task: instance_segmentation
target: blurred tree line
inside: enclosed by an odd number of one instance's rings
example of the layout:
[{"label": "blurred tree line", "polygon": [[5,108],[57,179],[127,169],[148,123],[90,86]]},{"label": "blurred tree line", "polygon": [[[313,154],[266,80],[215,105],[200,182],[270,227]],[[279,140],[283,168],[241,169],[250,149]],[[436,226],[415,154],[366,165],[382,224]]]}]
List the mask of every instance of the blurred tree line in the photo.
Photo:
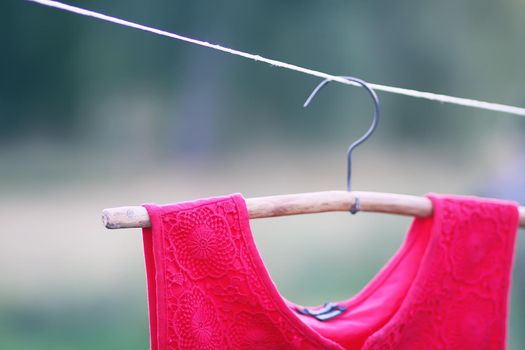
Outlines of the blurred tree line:
[{"label": "blurred tree line", "polygon": [[[299,142],[319,142],[358,135],[368,122],[371,105],[364,92],[335,84],[322,93],[307,112],[300,105],[318,81],[313,78],[168,39],[48,8],[30,2],[7,0],[0,5],[2,36],[0,63],[0,142],[4,144],[35,138],[71,144],[114,145],[133,138],[138,146],[152,143],[170,150],[186,150],[196,147],[211,149],[215,146],[240,143],[254,139],[269,140],[290,139]],[[498,2],[486,0],[452,1],[277,1],[137,1],[70,1],[68,3],[170,31],[334,74],[353,75],[372,82],[524,106],[523,88],[525,81],[524,2],[517,0]],[[461,140],[467,137],[478,137],[508,116],[381,93],[384,115],[381,129],[386,138],[404,140]],[[506,128],[524,128],[524,123],[504,121]],[[199,146],[191,145],[196,136],[202,141]]]}]

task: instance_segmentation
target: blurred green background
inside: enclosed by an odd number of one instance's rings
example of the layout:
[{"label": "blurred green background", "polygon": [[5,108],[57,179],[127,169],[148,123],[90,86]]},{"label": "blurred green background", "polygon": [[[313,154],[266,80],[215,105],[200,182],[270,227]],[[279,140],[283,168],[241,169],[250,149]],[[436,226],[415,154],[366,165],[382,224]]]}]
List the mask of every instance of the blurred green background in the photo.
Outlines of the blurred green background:
[{"label": "blurred green background", "polygon": [[[140,230],[107,231],[101,226],[100,211],[106,207],[154,202],[166,203],[241,191],[246,197],[345,188],[345,148],[364,132],[370,121],[372,106],[363,90],[334,84],[325,89],[308,110],[300,107],[318,79],[26,2],[6,0],[0,4],[0,223],[0,349],[146,349],[148,345],[146,291]],[[525,41],[525,2],[517,0],[413,1],[177,1],[70,1],[74,4],[171,31],[334,74],[351,75],[377,83],[525,106]],[[354,189],[419,194],[429,192],[483,195],[525,201],[525,158],[525,118],[379,93],[384,116],[373,138],[354,154]],[[363,287],[398,248],[411,219],[375,214],[336,213],[252,221],[258,247],[282,295],[303,305],[352,296]],[[516,249],[508,349],[525,349],[525,239],[520,231]]]}]

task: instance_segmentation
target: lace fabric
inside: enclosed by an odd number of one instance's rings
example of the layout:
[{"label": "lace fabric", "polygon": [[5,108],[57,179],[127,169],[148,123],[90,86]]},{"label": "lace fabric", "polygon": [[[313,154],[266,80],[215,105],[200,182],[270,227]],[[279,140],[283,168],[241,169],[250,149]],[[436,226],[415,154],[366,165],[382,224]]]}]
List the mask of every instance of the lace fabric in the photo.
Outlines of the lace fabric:
[{"label": "lace fabric", "polygon": [[146,205],[153,226],[143,232],[147,274],[151,350],[222,349],[348,349],[481,349],[500,350],[505,348],[508,295],[515,237],[518,221],[517,206],[512,203],[474,198],[430,195],[434,208],[434,217],[425,219],[415,219],[401,248],[369,284],[357,296],[340,302],[347,310],[336,318],[324,322],[295,312],[297,305],[282,298],[268,273],[254,243],[245,202],[241,194],[162,206]]}]

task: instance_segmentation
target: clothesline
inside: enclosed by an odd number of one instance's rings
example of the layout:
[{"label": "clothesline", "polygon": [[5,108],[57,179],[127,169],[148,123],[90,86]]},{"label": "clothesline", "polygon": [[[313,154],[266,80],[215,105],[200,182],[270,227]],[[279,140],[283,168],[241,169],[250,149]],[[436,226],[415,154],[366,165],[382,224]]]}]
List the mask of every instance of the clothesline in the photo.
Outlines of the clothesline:
[{"label": "clothesline", "polygon": [[[33,2],[74,13],[99,19],[105,21],[110,22],[167,37],[198,45],[261,62],[267,63],[274,66],[326,79],[348,85],[359,86],[355,83],[347,80],[341,77],[287,63],[234,49],[169,32],[103,14],[77,7],[50,0],[27,0]],[[446,95],[378,84],[370,83],[369,85],[376,90],[418,98],[470,107],[475,108],[525,116],[525,108],[514,106]]]}]

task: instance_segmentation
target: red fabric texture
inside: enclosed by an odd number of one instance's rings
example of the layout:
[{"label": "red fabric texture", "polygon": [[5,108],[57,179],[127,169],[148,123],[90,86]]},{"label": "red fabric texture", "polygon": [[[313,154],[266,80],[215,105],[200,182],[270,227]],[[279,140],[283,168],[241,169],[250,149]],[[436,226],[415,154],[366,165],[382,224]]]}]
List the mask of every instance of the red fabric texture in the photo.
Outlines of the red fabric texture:
[{"label": "red fabric texture", "polygon": [[434,215],[430,218],[415,218],[400,249],[362,291],[349,299],[337,302],[348,310],[327,322],[297,313],[296,305],[281,296],[267,271],[254,243],[245,202],[241,195],[236,195],[161,206],[146,205],[153,226],[143,231],[148,286],[151,350],[292,349],[382,350],[399,349],[422,350],[431,349],[498,350],[505,349],[509,285],[518,220],[517,207],[514,203],[470,197],[428,195],[434,206]]}]

